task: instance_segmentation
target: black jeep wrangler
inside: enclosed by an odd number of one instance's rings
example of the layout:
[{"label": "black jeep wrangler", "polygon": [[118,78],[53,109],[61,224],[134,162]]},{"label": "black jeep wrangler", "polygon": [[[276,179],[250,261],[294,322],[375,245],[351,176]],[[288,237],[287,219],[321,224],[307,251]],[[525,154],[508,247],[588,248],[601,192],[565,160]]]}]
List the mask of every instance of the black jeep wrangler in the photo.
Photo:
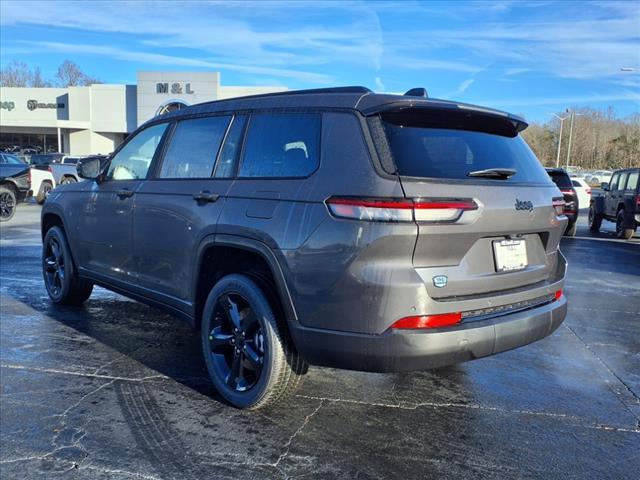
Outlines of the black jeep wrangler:
[{"label": "black jeep wrangler", "polygon": [[602,183],[603,194],[591,198],[589,213],[589,224],[592,231],[599,231],[603,219],[616,222],[616,233],[619,238],[630,239],[640,224],[640,168],[629,168],[615,171],[611,178],[611,183]]}]

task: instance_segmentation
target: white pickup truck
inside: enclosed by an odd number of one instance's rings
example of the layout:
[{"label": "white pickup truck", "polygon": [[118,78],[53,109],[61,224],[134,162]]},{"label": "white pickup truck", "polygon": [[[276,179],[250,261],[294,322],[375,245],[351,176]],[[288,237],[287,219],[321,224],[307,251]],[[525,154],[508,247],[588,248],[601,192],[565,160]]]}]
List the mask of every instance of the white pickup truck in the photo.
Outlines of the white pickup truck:
[{"label": "white pickup truck", "polygon": [[[53,175],[51,171],[37,169],[31,166],[29,172],[31,188],[27,194],[27,198],[34,196],[38,204],[43,204],[50,191],[57,185]],[[10,163],[18,162],[28,164],[21,158],[10,153],[2,153],[2,156],[9,157],[14,161]]]}]

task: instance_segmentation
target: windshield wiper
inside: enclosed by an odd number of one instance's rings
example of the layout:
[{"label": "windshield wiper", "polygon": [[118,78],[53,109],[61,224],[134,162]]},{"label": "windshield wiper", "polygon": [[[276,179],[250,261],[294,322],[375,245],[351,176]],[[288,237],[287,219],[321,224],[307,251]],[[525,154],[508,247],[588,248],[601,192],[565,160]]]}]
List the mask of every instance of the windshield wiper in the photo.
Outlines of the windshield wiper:
[{"label": "windshield wiper", "polygon": [[514,169],[506,168],[492,168],[470,172],[466,175],[472,177],[482,177],[500,179],[507,179],[516,174],[518,172]]}]

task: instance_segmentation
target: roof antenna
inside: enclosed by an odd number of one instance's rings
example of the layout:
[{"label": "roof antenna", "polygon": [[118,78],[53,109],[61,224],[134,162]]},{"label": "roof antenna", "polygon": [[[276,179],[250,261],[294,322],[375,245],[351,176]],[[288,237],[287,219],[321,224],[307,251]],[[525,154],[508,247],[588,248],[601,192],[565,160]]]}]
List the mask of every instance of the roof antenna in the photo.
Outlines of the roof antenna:
[{"label": "roof antenna", "polygon": [[405,96],[410,96],[428,98],[428,94],[426,89],[421,87],[417,87],[419,88],[413,88],[408,91],[403,95]]}]

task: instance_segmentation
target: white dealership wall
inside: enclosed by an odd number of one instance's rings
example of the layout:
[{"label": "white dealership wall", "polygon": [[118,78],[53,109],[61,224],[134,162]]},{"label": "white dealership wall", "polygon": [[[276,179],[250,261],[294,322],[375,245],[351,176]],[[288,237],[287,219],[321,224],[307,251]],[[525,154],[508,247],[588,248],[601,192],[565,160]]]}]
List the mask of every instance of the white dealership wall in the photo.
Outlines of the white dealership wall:
[{"label": "white dealership wall", "polygon": [[51,134],[58,135],[65,153],[84,155],[111,152],[139,125],[158,114],[163,106],[175,102],[189,105],[214,100],[287,90],[281,86],[221,86],[219,72],[138,72],[138,85],[110,84],[96,84],[84,87],[52,88],[0,88],[0,132],[14,133]]},{"label": "white dealership wall", "polygon": [[64,152],[79,155],[111,152],[122,140],[125,134],[135,129],[135,116],[128,109],[135,111],[135,87],[127,85],[97,84],[85,87],[49,88],[0,88],[0,131],[8,133],[44,133],[58,135]]}]

